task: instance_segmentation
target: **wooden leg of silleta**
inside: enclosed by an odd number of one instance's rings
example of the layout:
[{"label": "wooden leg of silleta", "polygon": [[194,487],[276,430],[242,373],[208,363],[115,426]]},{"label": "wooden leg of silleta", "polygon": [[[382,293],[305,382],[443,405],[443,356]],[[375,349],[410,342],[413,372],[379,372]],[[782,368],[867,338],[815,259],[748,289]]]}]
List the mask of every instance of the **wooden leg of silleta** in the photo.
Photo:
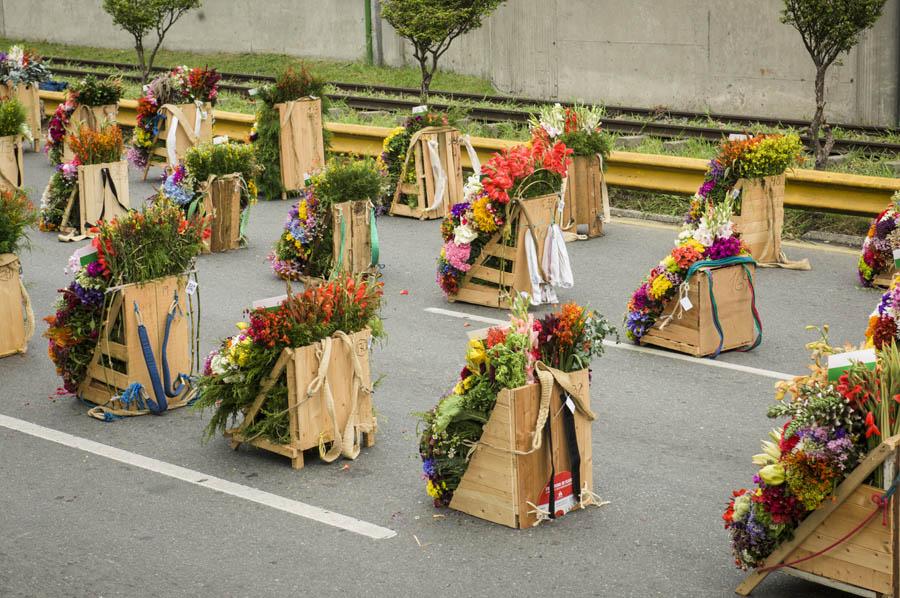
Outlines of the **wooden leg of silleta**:
[{"label": "wooden leg of silleta", "polygon": [[303,451],[299,450],[295,450],[295,456],[291,458],[291,465],[293,469],[298,470],[304,468],[304,460]]},{"label": "wooden leg of silleta", "polygon": [[[792,540],[779,545],[760,567],[748,575],[735,590],[738,595],[747,596],[773,571],[781,565],[834,511],[838,509],[871,474],[876,468],[880,466],[891,453],[896,451],[897,446],[886,441],[870,452],[836,489],[832,500],[827,501],[804,520],[795,531]],[[894,552],[893,559],[898,557]]]},{"label": "wooden leg of silleta", "polygon": [[375,431],[364,433],[364,446],[368,448],[375,445]]}]

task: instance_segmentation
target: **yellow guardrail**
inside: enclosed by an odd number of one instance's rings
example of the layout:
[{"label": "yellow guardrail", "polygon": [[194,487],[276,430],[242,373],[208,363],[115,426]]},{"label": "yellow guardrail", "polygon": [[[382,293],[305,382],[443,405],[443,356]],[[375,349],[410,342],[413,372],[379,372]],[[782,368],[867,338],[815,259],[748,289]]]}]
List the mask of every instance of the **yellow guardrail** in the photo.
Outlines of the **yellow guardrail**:
[{"label": "yellow guardrail", "polygon": [[[868,216],[880,213],[887,205],[893,192],[900,191],[900,179],[798,169],[787,173],[785,205],[790,207]],[[613,151],[607,162],[607,179],[610,186],[677,194],[693,194],[702,182],[706,167],[706,160],[670,156]],[[390,128],[339,123],[326,123],[324,127],[332,133],[331,148],[334,152],[374,156],[381,154],[383,139],[391,132]],[[214,134],[247,141],[254,119],[253,115],[215,110]],[[515,145],[514,141],[474,137],[470,140],[483,163],[494,152]],[[119,104],[119,123],[125,126],[135,126],[137,101],[123,99]],[[45,110],[51,115],[58,104],[64,100],[64,93],[41,91],[41,96],[45,103]],[[462,152],[463,166],[470,166],[467,153]]]}]

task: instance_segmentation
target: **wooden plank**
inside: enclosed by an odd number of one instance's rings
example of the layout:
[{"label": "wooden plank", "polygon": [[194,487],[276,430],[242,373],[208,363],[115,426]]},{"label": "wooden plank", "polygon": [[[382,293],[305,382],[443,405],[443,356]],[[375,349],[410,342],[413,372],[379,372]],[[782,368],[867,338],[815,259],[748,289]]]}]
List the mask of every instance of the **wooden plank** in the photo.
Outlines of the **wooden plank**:
[{"label": "wooden plank", "polygon": [[[851,563],[833,558],[826,554],[798,564],[792,567],[804,571],[881,593],[889,593],[891,589],[891,576]],[[791,556],[795,558],[803,558],[815,553],[802,549],[797,549]]]},{"label": "wooden plank", "polygon": [[879,595],[872,591],[829,579],[821,576],[791,568],[783,568],[784,572],[794,577],[822,585],[848,593],[866,598],[879,598]]},{"label": "wooden plank", "polygon": [[477,279],[499,285],[505,278],[505,282],[509,282],[511,277],[508,273],[504,273],[497,269],[488,267],[481,265],[474,265],[467,273],[469,279]]},{"label": "wooden plank", "polygon": [[[863,483],[876,468],[881,465],[891,452],[891,448],[887,443],[883,443],[868,454],[860,463],[844,480],[835,491],[833,500],[827,501],[818,509],[809,515],[795,530],[793,539],[776,548],[759,569],[766,569],[781,564],[796,549],[845,501],[853,494],[858,486]],[[747,575],[740,585],[735,592],[746,597],[770,572],[756,570]]]}]

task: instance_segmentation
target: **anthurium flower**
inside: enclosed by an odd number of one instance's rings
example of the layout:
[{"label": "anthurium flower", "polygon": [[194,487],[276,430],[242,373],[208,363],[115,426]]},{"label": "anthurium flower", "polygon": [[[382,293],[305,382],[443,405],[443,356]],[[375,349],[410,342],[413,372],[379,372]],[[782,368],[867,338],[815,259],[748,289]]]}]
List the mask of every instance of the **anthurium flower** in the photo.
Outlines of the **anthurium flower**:
[{"label": "anthurium flower", "polygon": [[758,474],[761,480],[768,486],[777,486],[783,484],[785,480],[785,471],[783,466],[779,463],[774,463],[762,468]]}]

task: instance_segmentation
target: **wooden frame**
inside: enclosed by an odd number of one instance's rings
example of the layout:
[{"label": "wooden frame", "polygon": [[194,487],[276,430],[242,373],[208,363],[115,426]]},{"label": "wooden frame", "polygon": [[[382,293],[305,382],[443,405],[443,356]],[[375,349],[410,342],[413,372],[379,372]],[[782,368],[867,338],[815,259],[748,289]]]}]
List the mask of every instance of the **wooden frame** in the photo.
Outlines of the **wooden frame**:
[{"label": "wooden frame", "polygon": [[[722,352],[752,345],[756,337],[756,333],[752,306],[753,298],[749,279],[742,264],[712,269],[704,268],[697,272],[689,282],[688,298],[692,306],[690,310],[684,311],[677,296],[665,304],[663,313],[654,325],[640,340],[641,345],[654,345],[698,357],[713,355],[719,347],[720,337],[715,327],[708,279],[705,272],[711,271],[713,290],[718,308],[718,315],[724,338]],[[751,274],[755,271],[754,266],[748,264]]]},{"label": "wooden frame", "polygon": [[324,168],[325,162],[321,100],[317,98],[302,98],[289,102],[276,104],[274,108],[278,111],[280,125],[279,142],[280,148],[279,152],[281,179],[283,190],[282,199],[286,198],[287,193],[306,188],[305,179],[307,175]]},{"label": "wooden frame", "polygon": [[[71,115],[66,130],[67,136],[76,133],[82,124],[94,130],[99,130],[104,123],[117,123],[118,104],[114,104],[98,106],[86,106],[78,104]],[[74,153],[66,139],[63,146],[63,162],[70,162],[74,157]]]},{"label": "wooden frame", "polygon": [[26,121],[32,133],[33,139],[33,147],[34,151],[39,151],[42,144],[43,135],[42,128],[42,121],[43,111],[38,86],[29,84],[21,85],[0,84],[0,99],[16,98],[25,108],[26,116]]},{"label": "wooden frame", "polygon": [[[157,365],[161,367],[161,349],[168,311],[177,290],[180,312],[185,314],[187,276],[174,276],[137,284],[126,285],[108,295],[108,303],[103,315],[99,339],[85,378],[79,386],[78,394],[83,399],[98,405],[106,405],[132,383],[138,382],[151,392],[152,384],[142,352],[134,303],[138,304],[148,335]],[[168,364],[173,377],[191,371],[190,343],[187,319],[182,315],[176,317],[170,330],[167,355]],[[137,411],[133,403],[130,408]]]},{"label": "wooden frame", "polygon": [[209,248],[212,253],[223,252],[240,248],[241,242],[241,196],[243,184],[241,175],[236,173],[227,176],[217,177],[207,182],[204,191],[204,211],[212,216],[211,225],[211,235],[209,241]]},{"label": "wooden frame", "polygon": [[[463,187],[464,183],[460,158],[460,131],[451,127],[427,127],[416,133],[408,150],[389,211],[391,215],[418,218],[423,220],[442,218],[449,214],[452,206],[463,201],[464,196]],[[429,140],[437,143],[440,165],[447,177],[447,182],[444,199],[438,209],[427,210],[435,202],[436,184],[431,156],[428,147]],[[404,182],[411,160],[415,169],[415,182],[411,183]],[[414,195],[417,199],[417,207],[412,207],[403,200],[403,195]]]},{"label": "wooden frame", "polygon": [[884,490],[868,486],[864,483],[878,467],[884,466],[885,491],[900,468],[900,437],[894,436],[886,440],[867,455],[836,489],[832,498],[826,501],[803,521],[794,532],[792,539],[778,546],[758,570],[750,573],[736,589],[738,595],[747,596],[774,570],[781,570],[821,584],[864,596],[900,598],[900,524],[900,501],[895,495],[889,503],[885,524],[878,514],[859,531],[823,554],[802,562],[796,562],[828,548],[858,526],[879,507],[873,501],[873,497],[883,496]]},{"label": "wooden frame", "polygon": [[897,270],[892,264],[891,267],[887,272],[880,274],[874,278],[873,285],[880,288],[890,288],[897,273]]},{"label": "wooden frame", "polygon": [[162,123],[152,141],[152,148],[143,172],[142,180],[146,180],[151,166],[154,161],[154,157],[161,159],[163,163],[169,164],[169,155],[167,146],[168,126],[173,116],[177,116],[179,120],[179,130],[176,134],[176,147],[174,152],[177,160],[182,160],[187,151],[198,144],[208,142],[213,139],[214,112],[211,102],[205,102],[200,105],[201,117],[199,135],[195,134],[197,118],[197,104],[193,103],[183,104],[165,104],[158,109],[164,116]]},{"label": "wooden frame", "polygon": [[[368,328],[347,336],[346,341],[336,336],[331,338],[330,358],[324,371],[319,372],[325,344],[321,341],[301,348],[284,349],[273,369],[263,381],[260,391],[252,405],[246,411],[241,426],[225,432],[235,450],[244,443],[288,457],[294,469],[304,468],[304,451],[315,448],[323,449],[325,444],[337,442],[335,431],[346,431],[349,423],[354,433],[364,436],[364,446],[374,446],[377,426],[371,399],[371,378],[368,357],[371,334]],[[247,431],[265,403],[269,389],[284,376],[287,382],[290,441],[285,444],[277,444],[261,437],[249,437]],[[315,387],[314,381],[320,373],[324,375],[317,390],[310,395],[309,390]],[[351,347],[358,359],[360,370],[358,374],[354,368]],[[333,406],[328,405],[328,396],[332,398]]]},{"label": "wooden frame", "polygon": [[23,138],[20,136],[6,136],[0,138],[0,189],[11,191],[21,189],[24,183],[24,165]]},{"label": "wooden frame", "polygon": [[[598,155],[591,156],[574,156],[568,173],[561,228],[579,235],[583,234],[590,238],[603,235],[604,216],[609,207],[608,191],[602,167],[602,158]],[[579,232],[583,226],[585,233]]]},{"label": "wooden frame", "polygon": [[532,288],[525,247],[525,234],[533,234],[537,251],[538,264],[542,261],[545,241],[558,206],[559,197],[556,193],[527,199],[513,200],[510,221],[511,239],[503,240],[502,231],[496,232],[483,248],[470,270],[461,277],[457,293],[448,296],[448,301],[453,302],[457,301],[504,309],[509,309],[511,298],[522,292],[532,293]]},{"label": "wooden frame", "polygon": [[[97,164],[79,165],[77,169],[78,174],[77,197],[79,208],[79,232],[83,235],[87,234],[87,229],[101,219],[107,221],[119,215],[126,213],[130,207],[128,164],[124,159],[117,162]],[[67,227],[70,214],[71,206],[74,201],[74,196],[70,201],[63,218],[61,229]]]},{"label": "wooden frame", "polygon": [[[499,524],[521,529],[533,527],[538,520],[532,505],[538,505],[540,495],[550,480],[550,458],[555,461],[557,473],[571,469],[571,462],[564,441],[562,388],[554,382],[550,400],[549,415],[551,423],[552,447],[545,435],[540,449],[529,453],[537,426],[541,389],[541,384],[532,384],[517,388],[501,390],[478,444],[449,506],[454,509]],[[575,411],[575,423],[579,454],[581,458],[580,473],[582,487],[593,489],[592,462],[591,420]],[[581,370],[569,374],[580,387],[588,390],[583,395],[590,402],[588,370]],[[591,499],[584,497],[586,505]],[[576,502],[575,508],[582,506]]]},{"label": "wooden frame", "polygon": [[[333,204],[332,208],[333,226],[333,244],[334,268],[353,274],[373,272],[372,259],[372,237],[370,228],[372,215],[370,202],[366,200],[355,200]],[[344,223],[344,236],[342,244],[341,222]]]}]

